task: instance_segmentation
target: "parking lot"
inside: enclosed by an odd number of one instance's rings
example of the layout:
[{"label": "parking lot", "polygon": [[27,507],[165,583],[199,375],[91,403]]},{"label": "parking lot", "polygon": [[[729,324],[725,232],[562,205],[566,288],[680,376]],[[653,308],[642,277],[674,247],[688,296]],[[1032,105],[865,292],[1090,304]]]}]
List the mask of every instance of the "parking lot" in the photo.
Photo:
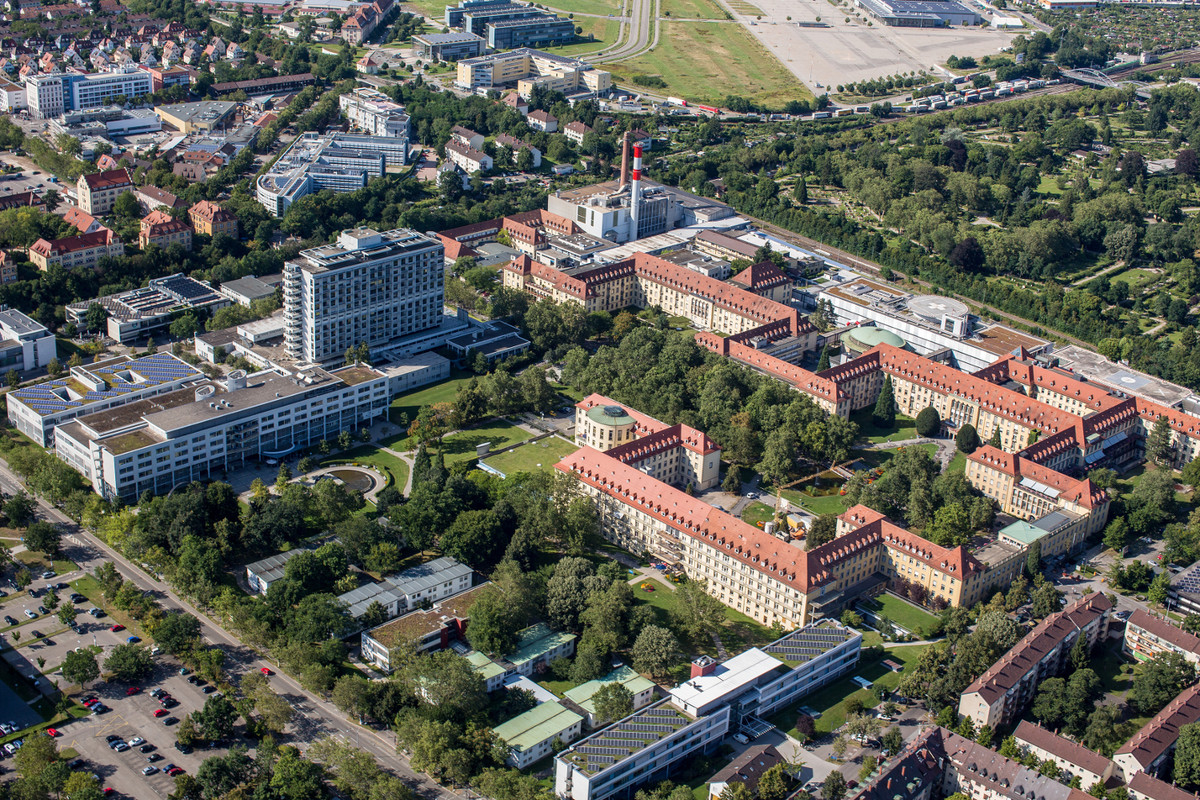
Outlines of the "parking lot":
[{"label": "parking lot", "polygon": [[[158,655],[154,674],[139,684],[133,695],[129,684],[98,680],[72,699],[96,698],[109,710],[61,723],[57,728],[59,750],[74,749],[83,762],[75,768],[96,773],[103,783],[126,797],[165,798],[174,790],[175,778],[165,774],[163,768],[175,765],[194,775],[203,757],[211,751],[185,753],[176,749],[175,724],[186,715],[200,708],[209,695],[178,672],[181,666],[166,655]],[[0,636],[5,642],[4,658],[21,676],[34,676],[47,690],[60,677],[54,674],[68,653],[75,648],[93,648],[101,665],[114,646],[126,643],[132,632],[124,629],[113,631],[114,621],[80,594],[78,603],[70,599],[84,574],[80,571],[46,578],[38,577],[23,592],[8,583],[3,588],[8,594],[0,599]],[[43,720],[16,691],[0,683],[0,723],[16,722],[18,731]],[[44,603],[48,587],[66,584],[57,591],[61,605],[73,605],[78,611],[76,631],[66,627]],[[119,736],[126,741],[139,737],[154,746],[152,752],[141,753],[141,745],[117,753],[106,740],[107,736]],[[163,688],[177,702],[160,717],[153,716],[163,706],[150,692]],[[0,750],[0,765],[11,768],[11,755]],[[157,770],[149,776],[141,772],[149,766]],[[44,666],[39,670],[38,659],[44,659]]]}]

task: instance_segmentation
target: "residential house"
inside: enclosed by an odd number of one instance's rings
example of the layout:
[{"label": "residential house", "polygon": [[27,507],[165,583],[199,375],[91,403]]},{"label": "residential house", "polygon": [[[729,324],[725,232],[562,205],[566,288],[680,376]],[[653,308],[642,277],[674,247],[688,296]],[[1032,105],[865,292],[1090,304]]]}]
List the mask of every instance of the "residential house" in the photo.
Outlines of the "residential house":
[{"label": "residential house", "polygon": [[538,109],[527,114],[526,119],[529,125],[536,130],[548,133],[552,133],[558,131],[558,120],[552,115],[545,111]]},{"label": "residential house", "polygon": [[191,250],[192,244],[192,227],[184,220],[174,218],[161,208],[157,208],[141,219],[139,237],[139,247],[144,251],[152,244],[165,248],[173,244],[178,244],[186,250]]},{"label": "residential house", "polygon": [[233,238],[238,238],[238,219],[232,212],[225,209],[216,203],[205,200],[197,203],[189,210],[188,214],[196,233],[211,236],[222,234],[227,235]]},{"label": "residential house", "polygon": [[578,146],[582,144],[583,139],[586,134],[592,132],[592,128],[579,121],[573,121],[564,126],[564,133],[568,140]]},{"label": "residential house", "polygon": [[115,233],[106,227],[93,233],[78,235],[50,241],[41,238],[29,248],[29,259],[42,271],[46,271],[52,264],[59,264],[67,268],[95,268],[100,259],[106,257],[119,257],[124,255],[124,246]]},{"label": "residential house", "polygon": [[126,169],[119,169],[82,175],[78,178],[76,187],[79,207],[90,215],[101,216],[109,214],[118,196],[127,191],[133,191],[134,185]]}]

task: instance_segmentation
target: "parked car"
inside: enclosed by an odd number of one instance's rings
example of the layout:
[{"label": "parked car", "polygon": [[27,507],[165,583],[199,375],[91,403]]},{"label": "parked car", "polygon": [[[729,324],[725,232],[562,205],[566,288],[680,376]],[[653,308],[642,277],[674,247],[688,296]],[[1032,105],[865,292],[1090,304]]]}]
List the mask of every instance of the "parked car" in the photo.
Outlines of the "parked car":
[{"label": "parked car", "polygon": [[124,625],[118,623],[111,626],[110,629],[111,632],[120,632],[126,629]]}]

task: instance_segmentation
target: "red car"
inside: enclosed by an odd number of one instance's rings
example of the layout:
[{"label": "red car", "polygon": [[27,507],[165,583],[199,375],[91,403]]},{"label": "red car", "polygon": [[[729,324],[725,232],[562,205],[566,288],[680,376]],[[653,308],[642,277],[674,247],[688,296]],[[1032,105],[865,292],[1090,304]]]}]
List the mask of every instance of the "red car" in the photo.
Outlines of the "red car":
[{"label": "red car", "polygon": [[50,727],[45,730],[46,734],[51,737],[57,737],[62,734],[54,728]]},{"label": "red car", "polygon": [[82,701],[82,704],[86,707],[90,707],[100,702],[96,697],[90,697]]},{"label": "red car", "polygon": [[127,696],[131,696],[139,693],[143,690],[139,687],[134,686],[127,688],[126,693]]},{"label": "red car", "polygon": [[168,770],[167,774],[172,777],[174,777],[182,774],[186,771],[179,767],[174,767],[172,770]]},{"label": "red car", "polygon": [[112,787],[105,787],[103,790],[103,794],[106,796],[111,796],[114,792],[114,791]]},{"label": "red car", "polygon": [[169,714],[169,712],[165,709],[159,708],[152,713],[155,718],[160,718]]},{"label": "red car", "polygon": [[273,671],[266,667],[264,667],[260,670],[263,675],[267,675],[268,676],[273,675]]},{"label": "red car", "polygon": [[115,624],[109,628],[111,632],[119,632],[125,630],[125,626],[119,624]]}]

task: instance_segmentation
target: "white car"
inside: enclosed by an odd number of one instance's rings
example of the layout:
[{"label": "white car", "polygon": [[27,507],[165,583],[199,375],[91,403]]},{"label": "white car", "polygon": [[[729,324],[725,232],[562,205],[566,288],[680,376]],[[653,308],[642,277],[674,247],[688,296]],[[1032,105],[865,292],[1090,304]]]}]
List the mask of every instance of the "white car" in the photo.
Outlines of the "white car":
[{"label": "white car", "polygon": [[128,741],[129,746],[139,746],[145,744],[145,740],[140,737],[136,737]]},{"label": "white car", "polygon": [[746,735],[742,733],[736,733],[733,737],[736,741],[744,745],[748,745],[750,743],[750,739]]}]

